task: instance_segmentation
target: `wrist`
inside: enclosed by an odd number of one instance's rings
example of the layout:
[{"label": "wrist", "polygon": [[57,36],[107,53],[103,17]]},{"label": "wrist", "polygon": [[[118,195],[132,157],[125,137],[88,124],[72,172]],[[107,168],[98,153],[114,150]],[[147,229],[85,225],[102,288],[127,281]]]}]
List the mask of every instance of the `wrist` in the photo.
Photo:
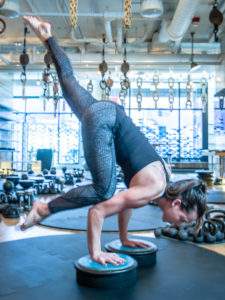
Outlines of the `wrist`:
[{"label": "wrist", "polygon": [[127,234],[122,234],[124,235],[120,235],[120,241],[123,242],[127,240]]},{"label": "wrist", "polygon": [[52,37],[52,34],[48,34],[44,35],[40,37],[43,43],[45,43],[48,39]]}]

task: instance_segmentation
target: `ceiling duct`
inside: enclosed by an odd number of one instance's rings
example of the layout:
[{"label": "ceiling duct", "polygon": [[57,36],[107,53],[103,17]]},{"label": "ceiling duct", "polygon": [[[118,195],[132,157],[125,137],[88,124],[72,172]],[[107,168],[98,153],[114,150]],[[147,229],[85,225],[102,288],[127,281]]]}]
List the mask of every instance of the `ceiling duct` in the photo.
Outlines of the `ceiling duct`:
[{"label": "ceiling duct", "polygon": [[200,0],[180,0],[178,4],[172,20],[169,25],[167,20],[163,20],[161,29],[158,36],[158,41],[161,42],[168,42],[169,40],[178,41],[182,40],[183,37],[191,23],[200,2]]},{"label": "ceiling duct", "polygon": [[141,4],[141,15],[144,17],[152,18],[156,18],[162,16],[163,12],[163,8],[162,1],[160,0],[143,0]]},{"label": "ceiling duct", "polygon": [[3,4],[0,9],[0,15],[6,17],[11,18],[15,18],[19,16],[19,4],[18,0],[7,0],[5,1],[0,1],[1,2],[3,2]]}]

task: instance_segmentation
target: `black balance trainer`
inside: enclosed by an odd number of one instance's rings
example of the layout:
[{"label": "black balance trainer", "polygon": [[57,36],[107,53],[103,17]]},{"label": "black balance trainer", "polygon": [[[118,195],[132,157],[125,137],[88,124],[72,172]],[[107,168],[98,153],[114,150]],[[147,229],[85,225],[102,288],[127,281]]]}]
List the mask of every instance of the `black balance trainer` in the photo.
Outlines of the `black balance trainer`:
[{"label": "black balance trainer", "polygon": [[132,285],[136,283],[136,274],[137,262],[131,257],[127,255],[123,254],[118,255],[126,260],[124,264],[116,265],[108,264],[104,266],[99,263],[95,262],[91,259],[89,255],[82,257],[75,262],[74,265],[76,269],[77,273],[77,282],[82,285],[96,288],[105,289],[112,289],[112,287],[116,289],[121,288],[125,288]]},{"label": "black balance trainer", "polygon": [[134,248],[123,246],[119,239],[108,243],[105,245],[105,249],[109,252],[111,252],[127,254],[133,257],[138,263],[138,267],[155,265],[156,261],[156,253],[158,249],[156,245],[155,244],[148,241],[142,240],[132,239],[136,241],[141,241],[149,244],[150,245],[146,248],[142,248],[140,247]]}]

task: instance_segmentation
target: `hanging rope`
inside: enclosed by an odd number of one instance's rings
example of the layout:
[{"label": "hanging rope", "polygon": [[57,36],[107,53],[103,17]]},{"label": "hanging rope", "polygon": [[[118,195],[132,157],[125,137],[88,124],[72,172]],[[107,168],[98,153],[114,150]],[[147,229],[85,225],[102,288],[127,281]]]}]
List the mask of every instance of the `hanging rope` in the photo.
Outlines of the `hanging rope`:
[{"label": "hanging rope", "polygon": [[159,100],[159,94],[158,90],[159,78],[158,74],[154,74],[153,79],[154,88],[153,95],[153,99],[155,103],[155,109],[157,109],[157,105]]},{"label": "hanging rope", "polygon": [[171,112],[173,111],[174,97],[174,79],[175,78],[171,77],[168,79],[169,93],[168,99],[169,101],[169,107]]},{"label": "hanging rope", "polygon": [[104,77],[106,72],[108,71],[108,66],[106,62],[105,61],[105,35],[103,35],[103,40],[102,38],[103,43],[102,54],[102,63],[99,64],[99,70],[102,76],[102,78],[99,84],[102,91],[101,99],[104,100],[106,96],[106,84],[105,77]]},{"label": "hanging rope", "polygon": [[78,7],[78,0],[70,0],[70,24],[73,29],[76,29],[77,23]]},{"label": "hanging rope", "polygon": [[87,85],[87,90],[91,95],[93,91],[93,85],[92,80],[89,80],[89,81]]},{"label": "hanging rope", "polygon": [[124,9],[125,13],[124,20],[124,25],[123,23],[124,28],[130,28],[131,24],[131,0],[124,0]]},{"label": "hanging rope", "polygon": [[201,80],[201,86],[202,92],[201,96],[202,106],[203,113],[206,113],[207,101],[207,91],[208,83],[206,78],[204,76]]},{"label": "hanging rope", "polygon": [[[26,68],[29,63],[29,57],[27,53],[26,44],[26,38],[28,31],[26,24],[25,23],[24,32],[24,43],[23,52],[20,56],[20,63],[22,66],[21,78],[22,88],[22,99],[25,100],[26,100],[25,95],[25,91],[27,79],[26,74]],[[27,130],[27,125],[26,118],[25,116],[22,128],[22,169],[23,171],[27,171],[27,146],[28,142],[27,137],[28,137]]]},{"label": "hanging rope", "polygon": [[122,105],[125,106],[125,100],[127,95],[127,91],[130,85],[130,81],[128,77],[127,76],[127,72],[128,72],[130,67],[126,60],[127,59],[126,54],[126,42],[127,44],[126,38],[126,34],[124,34],[124,42],[123,40],[124,46],[124,55],[123,64],[121,66],[121,71],[123,74],[123,76],[120,82],[121,88],[119,95],[120,100]]},{"label": "hanging rope", "polygon": [[190,75],[188,75],[188,80],[186,86],[187,101],[186,102],[186,109],[191,109],[192,107],[191,95],[192,93],[192,88]]},{"label": "hanging rope", "polygon": [[43,72],[42,76],[43,82],[43,109],[45,112],[46,108],[46,101],[48,101],[50,97],[50,85],[52,82],[54,78],[54,77],[50,70],[51,67],[50,66],[52,62],[51,52],[47,52],[44,57],[44,61],[46,65],[46,67]]},{"label": "hanging rope", "polygon": [[138,107],[138,111],[141,111],[142,105],[142,92],[141,94],[142,82],[143,82],[141,77],[138,77],[136,82],[137,84],[138,91],[136,96]]},{"label": "hanging rope", "polygon": [[56,77],[57,76],[54,76],[53,89],[53,94],[54,110],[54,117],[56,117],[57,110],[59,101],[59,83]]},{"label": "hanging rope", "polygon": [[26,75],[26,68],[29,63],[29,57],[27,53],[26,44],[26,36],[28,32],[28,30],[26,25],[25,23],[24,32],[24,43],[23,52],[20,56],[20,64],[22,65],[22,69],[23,69],[21,73],[21,77],[20,77],[23,88],[22,89],[22,98],[25,99],[25,90],[27,78]]}]

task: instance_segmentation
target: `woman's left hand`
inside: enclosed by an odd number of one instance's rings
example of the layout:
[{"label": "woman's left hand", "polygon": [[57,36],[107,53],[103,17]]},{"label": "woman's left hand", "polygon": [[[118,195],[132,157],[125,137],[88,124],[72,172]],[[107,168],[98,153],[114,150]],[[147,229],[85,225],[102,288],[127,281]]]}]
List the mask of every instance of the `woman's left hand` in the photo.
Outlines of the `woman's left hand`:
[{"label": "woman's left hand", "polygon": [[132,240],[126,239],[120,242],[124,245],[122,246],[125,246],[133,248],[142,247],[140,248],[145,248],[149,247],[150,244],[146,242],[144,242],[140,240]]}]

